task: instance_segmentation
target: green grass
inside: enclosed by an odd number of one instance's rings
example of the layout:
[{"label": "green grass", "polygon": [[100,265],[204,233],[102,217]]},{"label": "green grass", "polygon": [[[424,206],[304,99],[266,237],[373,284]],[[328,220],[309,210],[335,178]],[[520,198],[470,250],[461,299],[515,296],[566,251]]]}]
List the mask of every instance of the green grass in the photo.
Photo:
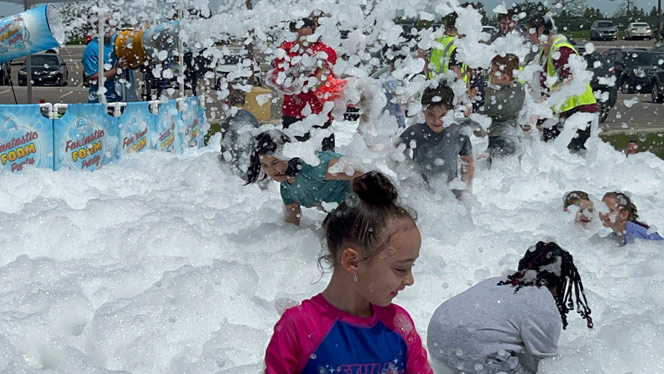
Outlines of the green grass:
[{"label": "green grass", "polygon": [[66,45],[85,45],[85,41],[84,38],[70,38],[66,43]]},{"label": "green grass", "polygon": [[621,151],[625,151],[630,141],[634,141],[637,143],[639,152],[649,151],[664,160],[664,132],[656,132],[643,133],[635,132],[633,133],[614,133],[601,136],[601,139],[610,144],[617,150]]},{"label": "green grass", "polygon": [[564,34],[569,35],[573,38],[578,39],[576,38],[583,39],[589,39],[590,37],[590,31],[588,30],[578,30],[574,31],[565,31]]}]

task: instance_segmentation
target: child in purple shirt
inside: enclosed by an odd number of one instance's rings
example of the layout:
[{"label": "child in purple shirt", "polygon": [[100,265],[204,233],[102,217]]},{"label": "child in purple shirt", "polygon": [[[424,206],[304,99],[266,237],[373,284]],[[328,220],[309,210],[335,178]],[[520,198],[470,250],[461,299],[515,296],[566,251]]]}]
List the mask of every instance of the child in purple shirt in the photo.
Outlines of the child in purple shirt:
[{"label": "child in purple shirt", "polygon": [[609,192],[604,195],[602,200],[608,209],[608,213],[600,213],[600,218],[604,226],[612,229],[614,235],[621,241],[622,245],[632,242],[636,239],[655,240],[664,240],[657,232],[652,232],[647,224],[638,221],[637,208],[626,194],[619,192]]}]

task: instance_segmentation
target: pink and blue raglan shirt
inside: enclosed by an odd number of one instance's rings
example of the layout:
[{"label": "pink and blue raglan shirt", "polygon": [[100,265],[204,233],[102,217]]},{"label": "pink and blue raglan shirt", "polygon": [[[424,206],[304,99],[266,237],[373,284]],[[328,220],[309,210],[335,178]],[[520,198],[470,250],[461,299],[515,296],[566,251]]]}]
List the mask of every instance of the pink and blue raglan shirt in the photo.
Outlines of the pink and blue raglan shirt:
[{"label": "pink and blue raglan shirt", "polygon": [[327,301],[319,294],[295,307],[287,309],[275,326],[273,336],[267,348],[265,360],[266,367],[265,374],[381,374],[385,373],[414,374],[434,374],[427,360],[427,355],[410,315],[402,308],[393,304],[386,307],[373,306],[374,314],[370,317],[357,317],[341,311]]}]

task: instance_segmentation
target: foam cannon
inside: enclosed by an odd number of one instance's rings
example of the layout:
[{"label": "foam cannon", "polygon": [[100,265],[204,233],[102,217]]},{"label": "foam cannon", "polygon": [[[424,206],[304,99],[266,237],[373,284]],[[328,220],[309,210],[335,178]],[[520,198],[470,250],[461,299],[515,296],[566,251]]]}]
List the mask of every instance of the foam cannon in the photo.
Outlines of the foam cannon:
[{"label": "foam cannon", "polygon": [[[161,24],[149,26],[144,30],[125,30],[120,32],[115,40],[114,47],[115,52],[118,58],[126,58],[129,69],[134,69],[143,65],[145,61],[153,61],[160,62],[169,60],[171,63],[177,49],[178,53],[178,63],[180,74],[183,74],[184,64],[184,53],[191,51],[178,37],[180,30],[180,23],[178,19]],[[184,96],[184,85],[180,85],[181,92],[181,96]]]},{"label": "foam cannon", "polygon": [[144,30],[125,30],[120,32],[115,40],[114,47],[115,52],[119,59],[125,57],[131,70],[142,65],[147,60],[165,60],[174,56],[174,50],[177,49],[178,41],[179,22],[175,20],[163,24],[155,25],[149,27]]},{"label": "foam cannon", "polygon": [[60,46],[64,42],[65,36],[61,16],[56,7],[50,3],[21,13],[0,19],[0,63],[26,56],[52,48]]}]

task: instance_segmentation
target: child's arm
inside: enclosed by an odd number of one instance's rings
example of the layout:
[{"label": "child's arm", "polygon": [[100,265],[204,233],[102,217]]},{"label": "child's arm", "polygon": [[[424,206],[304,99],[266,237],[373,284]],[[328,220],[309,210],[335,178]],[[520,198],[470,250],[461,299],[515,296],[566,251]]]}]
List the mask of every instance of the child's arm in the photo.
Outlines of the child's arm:
[{"label": "child's arm", "polygon": [[287,222],[299,226],[300,224],[301,212],[301,208],[299,203],[295,202],[291,204],[284,206],[285,220]]},{"label": "child's arm", "polygon": [[461,157],[462,163],[462,181],[466,183],[467,187],[467,191],[471,189],[474,171],[474,158],[472,153]]},{"label": "child's arm", "polygon": [[423,71],[424,75],[428,77],[430,72],[429,69],[428,65],[430,61],[430,51],[419,48],[418,48],[417,52],[417,56],[418,58],[422,58],[424,61],[424,67]]},{"label": "child's arm", "polygon": [[363,174],[363,172],[355,170],[353,174],[349,176],[344,170],[337,172],[331,174],[330,169],[340,160],[337,158],[332,158],[329,163],[327,171],[325,175],[324,180],[328,181],[333,180],[352,180],[357,177]]}]

